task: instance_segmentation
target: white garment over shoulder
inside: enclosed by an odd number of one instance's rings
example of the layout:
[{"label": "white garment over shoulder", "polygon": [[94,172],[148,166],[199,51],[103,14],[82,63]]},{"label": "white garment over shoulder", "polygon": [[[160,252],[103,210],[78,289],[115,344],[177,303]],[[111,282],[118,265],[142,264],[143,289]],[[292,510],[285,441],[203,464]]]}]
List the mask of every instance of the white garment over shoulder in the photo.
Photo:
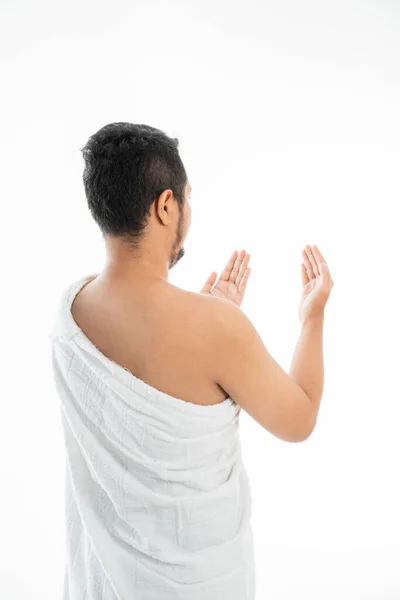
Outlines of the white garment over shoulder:
[{"label": "white garment over shoulder", "polygon": [[90,277],[84,277],[68,286],[64,291],[51,334],[53,375],[60,402],[66,454],[65,507],[66,529],[66,561],[63,600],[255,600],[255,577],[253,539],[251,524],[251,489],[243,462],[239,434],[239,406],[230,398],[216,405],[198,405],[171,396],[149,385],[103,354],[84,334],[72,317],[71,306],[74,298]]}]

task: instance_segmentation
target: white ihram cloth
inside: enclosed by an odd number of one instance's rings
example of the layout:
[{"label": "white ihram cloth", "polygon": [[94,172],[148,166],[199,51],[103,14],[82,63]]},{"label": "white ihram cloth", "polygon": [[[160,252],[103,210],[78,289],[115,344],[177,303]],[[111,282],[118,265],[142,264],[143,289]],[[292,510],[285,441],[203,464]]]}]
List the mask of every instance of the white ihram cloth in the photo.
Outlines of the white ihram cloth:
[{"label": "white ihram cloth", "polygon": [[51,333],[53,373],[60,404],[66,452],[65,508],[66,526],[66,561],[63,600],[255,600],[255,576],[251,514],[251,489],[243,462],[239,434],[239,406],[230,398],[216,405],[197,405],[171,396],[149,385],[103,354],[84,334],[72,317],[71,306],[76,295],[91,276],[71,283],[64,291]]}]

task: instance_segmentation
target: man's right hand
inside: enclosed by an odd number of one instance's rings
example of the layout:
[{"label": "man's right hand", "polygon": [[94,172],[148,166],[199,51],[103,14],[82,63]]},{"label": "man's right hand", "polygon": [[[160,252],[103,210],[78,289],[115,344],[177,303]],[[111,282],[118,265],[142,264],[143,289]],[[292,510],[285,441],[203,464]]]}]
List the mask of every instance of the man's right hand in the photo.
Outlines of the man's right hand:
[{"label": "man's right hand", "polygon": [[299,310],[299,316],[301,323],[310,318],[323,318],[325,306],[327,302],[334,283],[331,277],[328,266],[317,246],[306,245],[302,253],[303,257],[303,262],[301,266],[301,271],[303,287],[301,300]]}]

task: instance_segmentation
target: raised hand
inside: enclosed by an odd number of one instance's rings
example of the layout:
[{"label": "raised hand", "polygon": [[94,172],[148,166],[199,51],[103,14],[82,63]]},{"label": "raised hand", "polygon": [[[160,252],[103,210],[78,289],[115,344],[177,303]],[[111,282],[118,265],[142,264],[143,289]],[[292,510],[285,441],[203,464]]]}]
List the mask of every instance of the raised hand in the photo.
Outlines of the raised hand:
[{"label": "raised hand", "polygon": [[301,267],[301,272],[303,288],[299,311],[299,317],[302,324],[306,318],[320,317],[323,316],[325,307],[334,283],[331,277],[328,266],[320,251],[316,245],[306,245],[302,252],[303,260]]},{"label": "raised hand", "polygon": [[213,271],[199,293],[208,294],[231,301],[239,307],[241,306],[251,269],[247,267],[251,256],[244,251],[246,250],[241,250],[240,252],[234,251],[216,283],[217,273]]}]

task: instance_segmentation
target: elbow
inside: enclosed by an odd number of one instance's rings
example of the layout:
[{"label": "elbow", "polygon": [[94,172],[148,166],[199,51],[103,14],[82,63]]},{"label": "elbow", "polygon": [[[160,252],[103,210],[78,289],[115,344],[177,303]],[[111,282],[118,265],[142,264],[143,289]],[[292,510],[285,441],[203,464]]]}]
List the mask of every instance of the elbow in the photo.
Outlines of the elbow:
[{"label": "elbow", "polygon": [[316,415],[313,411],[305,427],[302,428],[302,430],[294,441],[294,443],[299,443],[304,442],[309,439],[313,432],[316,426],[316,423],[317,419]]}]

